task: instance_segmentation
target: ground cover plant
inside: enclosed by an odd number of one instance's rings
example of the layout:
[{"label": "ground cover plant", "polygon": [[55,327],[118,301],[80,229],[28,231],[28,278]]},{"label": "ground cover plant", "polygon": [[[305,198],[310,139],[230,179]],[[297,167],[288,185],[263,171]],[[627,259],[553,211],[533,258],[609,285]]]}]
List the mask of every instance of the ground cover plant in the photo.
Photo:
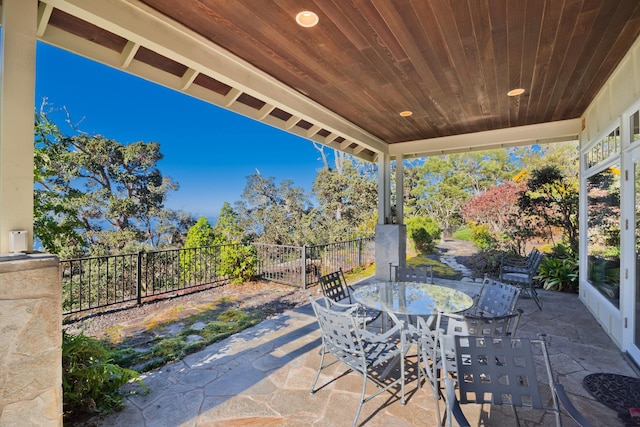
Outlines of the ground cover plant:
[{"label": "ground cover plant", "polygon": [[[134,369],[139,372],[144,372],[183,358],[187,355],[200,350],[211,344],[219,341],[258,323],[266,318],[268,314],[259,309],[244,310],[237,307],[237,302],[232,299],[226,297],[221,299],[215,304],[208,304],[198,307],[197,313],[172,319],[171,312],[165,312],[161,318],[153,318],[146,322],[144,331],[123,339],[118,337],[117,331],[111,331],[111,341],[110,345],[113,351],[114,362],[123,367]],[[173,311],[176,315],[182,310],[178,305]]]},{"label": "ground cover plant", "polygon": [[144,384],[140,380],[138,373],[134,370],[123,368],[113,361],[113,353],[108,345],[94,338],[86,336],[82,333],[77,335],[69,334],[63,331],[62,356],[64,419],[68,421],[80,418],[85,415],[106,414],[121,407],[123,400],[123,395],[120,387],[131,381],[138,382],[142,387],[141,391],[145,390]]}]

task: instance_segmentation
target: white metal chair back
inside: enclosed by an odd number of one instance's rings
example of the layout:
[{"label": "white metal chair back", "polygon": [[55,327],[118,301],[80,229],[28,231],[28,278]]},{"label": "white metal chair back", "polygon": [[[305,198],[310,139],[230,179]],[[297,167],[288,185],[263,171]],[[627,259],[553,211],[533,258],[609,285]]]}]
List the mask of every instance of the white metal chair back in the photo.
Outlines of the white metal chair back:
[{"label": "white metal chair back", "polygon": [[[404,390],[405,380],[404,357],[406,345],[405,331],[402,323],[391,312],[389,315],[394,325],[383,334],[379,334],[368,331],[357,319],[359,307],[355,305],[339,311],[332,308],[342,304],[332,303],[326,296],[317,301],[310,296],[310,301],[318,322],[322,336],[322,348],[319,368],[310,390],[312,394],[317,390],[315,387],[323,369],[338,362],[342,362],[352,370],[363,377],[362,389],[360,401],[353,422],[355,426],[363,404],[379,394],[392,388],[399,384],[401,393],[401,404],[405,404],[405,394]],[[385,381],[376,377],[376,373],[372,369],[386,363],[394,363],[400,361],[400,374],[398,379],[391,381]],[[366,397],[366,387],[368,381],[378,386],[378,391]],[[336,360],[324,365],[324,358],[327,353],[332,355]]]},{"label": "white metal chair back", "polygon": [[514,336],[517,328],[522,311],[518,309],[512,313],[502,316],[479,316],[468,314],[446,314],[440,315],[447,320],[439,320],[441,330],[445,325],[446,329],[445,334],[450,335],[494,336]]},{"label": "white metal chair back", "polygon": [[390,280],[397,282],[417,282],[434,284],[433,273],[433,267],[428,265],[416,266],[398,266],[390,265]]},{"label": "white metal chair back", "polygon": [[482,288],[476,303],[469,312],[470,314],[486,316],[504,316],[513,313],[522,289],[517,286],[505,283],[489,278],[485,278]]},{"label": "white metal chair back", "polygon": [[342,269],[318,277],[318,282],[319,282],[324,296],[336,302],[340,302],[346,299],[350,304],[354,303],[351,296],[352,290],[348,285],[344,276]]}]

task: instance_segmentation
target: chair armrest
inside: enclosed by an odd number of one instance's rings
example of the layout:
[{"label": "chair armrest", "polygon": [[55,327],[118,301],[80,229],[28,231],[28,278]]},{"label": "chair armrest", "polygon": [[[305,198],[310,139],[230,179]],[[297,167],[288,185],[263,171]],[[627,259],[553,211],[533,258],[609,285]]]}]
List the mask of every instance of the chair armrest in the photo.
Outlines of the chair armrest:
[{"label": "chair armrest", "polygon": [[565,391],[563,386],[559,384],[554,384],[554,389],[558,399],[564,407],[573,420],[577,422],[580,426],[585,427],[592,427],[591,423],[587,421],[572,403],[569,399]]},{"label": "chair armrest", "polygon": [[455,419],[458,424],[462,427],[470,427],[470,423],[465,417],[458,400],[455,394],[455,387],[454,380],[450,378],[445,378],[446,404],[448,409]]},{"label": "chair armrest", "polygon": [[395,335],[399,335],[401,339],[402,348],[406,345],[407,339],[407,332],[404,326],[404,322],[400,320],[392,313],[388,311],[387,315],[392,319],[393,323],[393,327],[389,328],[386,332],[382,333],[373,333],[363,328],[360,332],[364,339],[370,342],[383,342],[388,341]]},{"label": "chair armrest", "polygon": [[333,309],[338,309],[342,311],[356,311],[358,310],[358,306],[353,304],[345,304],[337,302],[328,297],[324,297],[319,300],[323,300],[326,308]]}]

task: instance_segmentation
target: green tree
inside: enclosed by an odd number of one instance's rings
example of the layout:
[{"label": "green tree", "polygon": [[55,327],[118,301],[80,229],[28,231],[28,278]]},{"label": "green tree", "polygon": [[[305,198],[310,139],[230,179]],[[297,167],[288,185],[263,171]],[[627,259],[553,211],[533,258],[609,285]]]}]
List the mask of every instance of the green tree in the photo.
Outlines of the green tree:
[{"label": "green tree", "polygon": [[579,204],[578,181],[576,176],[566,176],[555,164],[532,171],[527,183],[527,189],[521,193],[518,203],[523,214],[535,216],[542,219],[543,223],[548,231],[548,238],[553,239],[553,228],[557,227],[561,229],[573,253],[578,253],[578,208]]},{"label": "green tree", "polygon": [[214,231],[207,218],[203,216],[198,219],[194,225],[189,228],[184,246],[186,248],[197,248],[209,246],[213,246],[216,241],[216,236]]},{"label": "green tree", "polygon": [[[36,224],[36,236],[41,239],[47,250],[60,254],[61,245],[73,246],[75,253],[88,252],[94,255],[134,251],[140,248],[150,247],[174,240],[192,222],[185,213],[168,211],[164,206],[168,192],[178,189],[177,183],[161,174],[156,164],[163,158],[159,144],[154,142],[139,142],[125,144],[97,135],[80,134],[75,136],[64,136],[42,110],[36,120],[36,195],[39,199],[35,210]],[[49,237],[50,227],[54,221],[71,230],[62,234],[57,240]]]},{"label": "green tree", "polygon": [[216,267],[216,248],[213,247],[216,241],[216,236],[211,226],[206,217],[202,216],[196,222],[193,226],[189,228],[183,249],[180,253],[180,263],[182,280],[188,283],[201,282],[207,277],[208,273],[212,273]]},{"label": "green tree", "polygon": [[292,180],[283,180],[280,186],[276,186],[274,177],[264,177],[259,173],[247,176],[247,184],[239,201],[235,203],[240,225],[251,239],[263,243],[268,243],[284,245],[304,245],[304,225],[307,218],[312,212],[309,198],[302,188],[293,186]]},{"label": "green tree", "polygon": [[451,232],[463,223],[460,213],[461,206],[470,198],[502,182],[511,179],[516,170],[516,165],[510,161],[508,150],[493,150],[483,152],[463,153],[429,157],[418,169],[419,182],[410,194],[415,200],[415,210],[417,215],[432,217],[440,223],[445,231]]},{"label": "green tree", "polygon": [[[515,148],[511,150],[511,158],[518,162],[525,176],[530,171],[553,165],[557,167],[564,176],[574,176],[579,169],[579,146],[577,142],[566,142],[562,143],[557,143],[537,145]],[[521,181],[527,181],[526,178]]]},{"label": "green tree", "polygon": [[60,154],[61,147],[58,143],[62,135],[57,125],[51,121],[43,111],[44,104],[39,114],[35,114],[34,153],[34,180],[36,184],[34,188],[34,235],[40,241],[47,252],[59,255],[64,258],[70,258],[82,255],[83,239],[78,230],[82,228],[75,203],[69,203],[69,198],[75,197],[75,192],[66,195],[66,200],[61,193],[57,191],[56,178],[52,163]]},{"label": "green tree", "polygon": [[246,235],[239,223],[239,215],[228,202],[224,202],[219,216],[213,229],[217,244],[234,243],[238,243],[243,241],[246,239]]},{"label": "green tree", "polygon": [[377,184],[374,175],[361,164],[355,164],[353,159],[342,156],[336,156],[336,166],[333,168],[326,166],[318,172],[314,181],[312,190],[318,202],[319,225],[315,228],[318,237],[317,229],[323,230],[323,242],[344,240],[371,235],[374,231],[362,227],[363,224],[371,224],[371,219],[376,216],[377,198]]},{"label": "green tree", "polygon": [[257,273],[257,264],[258,260],[256,248],[245,242],[247,237],[239,223],[239,217],[230,204],[225,202],[222,207],[220,215],[213,230],[215,235],[215,240],[217,244],[221,245],[220,252],[219,273],[230,278],[232,283],[241,283],[252,280]]}]

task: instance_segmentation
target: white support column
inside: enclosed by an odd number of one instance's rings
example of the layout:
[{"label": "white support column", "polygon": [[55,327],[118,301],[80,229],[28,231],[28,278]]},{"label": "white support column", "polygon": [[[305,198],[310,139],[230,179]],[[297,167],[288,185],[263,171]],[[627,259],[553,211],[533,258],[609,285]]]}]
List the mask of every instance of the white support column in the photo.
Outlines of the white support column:
[{"label": "white support column", "polygon": [[[390,155],[380,153],[378,159],[378,223],[376,227],[375,252],[376,264],[375,277],[379,280],[391,280],[389,264],[396,265],[405,265],[406,261],[406,226],[399,224],[393,224],[391,220],[391,178]],[[396,184],[399,178],[396,175]]]},{"label": "white support column", "polygon": [[396,194],[396,222],[401,225],[404,224],[404,214],[403,210],[404,204],[403,192],[404,188],[403,181],[403,176],[404,172],[403,161],[404,158],[402,154],[396,155],[396,172],[395,176]]},{"label": "white support column", "polygon": [[391,212],[390,208],[391,204],[390,171],[390,156],[381,152],[378,156],[378,224],[390,224]]},{"label": "white support column", "polygon": [[33,244],[33,188],[34,184],[33,169],[34,135],[35,75],[36,38],[38,9],[38,0],[3,0],[1,21],[2,29],[0,41],[0,253],[9,253],[9,231],[26,230],[28,234],[27,250],[32,252]]}]

